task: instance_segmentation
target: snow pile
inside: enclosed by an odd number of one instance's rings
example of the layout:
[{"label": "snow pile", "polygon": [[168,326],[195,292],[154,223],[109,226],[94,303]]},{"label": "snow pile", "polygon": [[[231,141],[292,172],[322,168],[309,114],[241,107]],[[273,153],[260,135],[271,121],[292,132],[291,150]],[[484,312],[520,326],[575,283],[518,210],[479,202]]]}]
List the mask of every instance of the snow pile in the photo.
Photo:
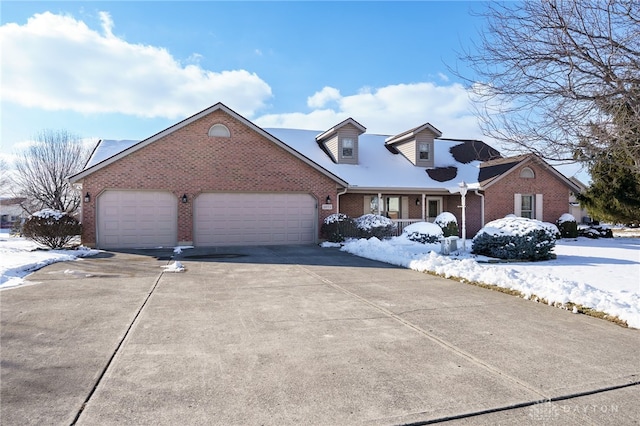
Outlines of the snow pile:
[{"label": "snow pile", "polygon": [[178,261],[175,261],[171,263],[162,267],[164,270],[164,272],[184,272],[185,268],[182,263]]},{"label": "snow pile", "polygon": [[46,208],[48,209],[43,209],[32,214],[31,216],[46,219],[60,220],[61,218],[65,216],[65,213],[57,210]]},{"label": "snow pile", "polygon": [[[467,281],[487,284],[519,291],[527,298],[543,298],[550,304],[564,304],[571,302],[616,316],[628,323],[629,327],[640,328],[640,287],[637,281],[639,261],[637,256],[640,240],[631,239],[631,244],[619,240],[604,242],[616,246],[620,251],[605,246],[600,252],[597,246],[589,246],[595,241],[584,238],[565,242],[558,247],[558,259],[544,262],[531,262],[520,264],[480,264],[467,251],[454,258],[439,255],[440,244],[417,244],[402,236],[382,241],[376,238],[346,241],[341,250],[360,256],[424,272],[428,271],[448,278],[457,277]],[[581,245],[585,250],[585,257],[573,256]],[[613,274],[610,267],[612,263],[621,267]],[[602,262],[602,266],[595,269],[591,266],[596,262]],[[614,256],[607,260],[606,255]]]},{"label": "snow pile", "polygon": [[24,278],[30,273],[50,264],[65,261],[73,261],[85,257],[96,255],[100,251],[81,247],[76,250],[39,250],[37,244],[22,238],[9,236],[6,234],[0,234],[0,289],[4,289],[17,286],[24,284]]},{"label": "snow pile", "polygon": [[530,219],[521,217],[517,217],[513,215],[509,215],[504,218],[495,220],[488,223],[476,234],[476,237],[484,233],[496,236],[524,236],[536,230],[542,230],[552,238],[556,238],[560,233],[556,225],[546,222],[542,222],[534,219]]},{"label": "snow pile", "polygon": [[561,216],[558,220],[558,224],[561,224],[567,222],[576,222],[576,220],[574,216],[568,213],[566,213],[562,215]]},{"label": "snow pile", "polygon": [[365,230],[370,230],[374,228],[386,227],[390,227],[394,226],[394,222],[390,219],[384,216],[372,214],[366,214],[355,219],[356,224],[358,228]]},{"label": "snow pile", "polygon": [[323,220],[325,224],[329,224],[346,221],[349,219],[347,215],[342,213],[333,213]]},{"label": "snow pile", "polygon": [[456,218],[452,213],[448,212],[443,212],[437,216],[433,222],[441,227],[446,227],[448,223],[452,223],[452,222],[457,224],[457,220]]},{"label": "snow pile", "polygon": [[407,226],[403,229],[403,233],[409,235],[415,233],[434,236],[439,237],[443,235],[441,227],[434,223],[426,222],[418,222]]},{"label": "snow pile", "polygon": [[195,247],[192,246],[176,246],[175,248],[174,246],[173,253],[176,254],[181,254],[183,250],[187,249],[191,249]]}]

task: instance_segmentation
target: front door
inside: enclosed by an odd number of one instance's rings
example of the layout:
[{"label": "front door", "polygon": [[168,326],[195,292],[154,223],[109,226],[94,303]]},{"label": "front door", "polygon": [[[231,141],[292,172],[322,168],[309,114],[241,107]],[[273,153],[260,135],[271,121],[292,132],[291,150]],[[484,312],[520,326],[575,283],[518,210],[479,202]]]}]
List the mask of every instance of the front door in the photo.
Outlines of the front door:
[{"label": "front door", "polygon": [[434,222],[435,218],[442,212],[442,201],[443,203],[442,197],[432,197],[426,196],[426,220],[429,222]]}]

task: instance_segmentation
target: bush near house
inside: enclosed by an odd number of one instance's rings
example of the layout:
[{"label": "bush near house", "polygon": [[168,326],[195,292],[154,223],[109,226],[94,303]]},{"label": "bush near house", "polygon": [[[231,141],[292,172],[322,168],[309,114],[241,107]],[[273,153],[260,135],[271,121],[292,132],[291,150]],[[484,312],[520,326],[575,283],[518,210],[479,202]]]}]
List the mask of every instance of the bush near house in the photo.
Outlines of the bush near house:
[{"label": "bush near house", "polygon": [[611,229],[607,226],[593,225],[587,226],[580,226],[578,229],[578,236],[586,237],[591,239],[606,238],[613,238],[613,233]]},{"label": "bush near house", "polygon": [[36,242],[52,249],[59,249],[63,248],[76,236],[81,234],[82,227],[78,220],[66,213],[50,209],[44,209],[33,214],[26,220],[23,226],[22,231],[23,236]]},{"label": "bush near house", "polygon": [[501,259],[518,260],[546,260],[552,257],[552,252],[560,232],[554,224],[509,215],[503,219],[499,219],[488,223],[474,238],[472,248],[473,253]]},{"label": "bush near house", "polygon": [[578,226],[575,217],[569,213],[565,213],[560,217],[556,223],[560,233],[560,238],[578,238]]},{"label": "bush near house", "polygon": [[424,244],[430,244],[438,242],[443,236],[443,229],[439,226],[433,223],[425,222],[420,222],[409,225],[403,229],[403,233],[406,237],[408,239],[412,241]]},{"label": "bush near house", "polygon": [[390,238],[394,235],[396,228],[395,223],[390,219],[384,216],[372,214],[366,214],[355,219],[355,224],[359,232],[359,238],[367,238],[376,237],[380,239]]},{"label": "bush near house", "polygon": [[434,223],[438,225],[442,229],[444,237],[457,236],[459,235],[458,223],[456,217],[452,213],[448,212],[443,212],[435,218]]},{"label": "bush near house", "polygon": [[346,238],[353,237],[354,231],[356,228],[354,220],[343,213],[337,213],[329,216],[325,219],[321,228],[322,237],[331,242],[337,242],[335,243],[343,242]]}]

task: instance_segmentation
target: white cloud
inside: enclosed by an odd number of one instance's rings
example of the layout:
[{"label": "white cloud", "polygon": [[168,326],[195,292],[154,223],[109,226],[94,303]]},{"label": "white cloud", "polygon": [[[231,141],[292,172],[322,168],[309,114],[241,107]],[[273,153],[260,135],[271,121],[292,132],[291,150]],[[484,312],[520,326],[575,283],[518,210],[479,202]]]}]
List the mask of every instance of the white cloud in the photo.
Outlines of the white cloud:
[{"label": "white cloud", "polygon": [[340,93],[338,89],[326,86],[322,90],[307,98],[307,105],[311,108],[321,108],[325,107],[328,103],[332,101],[339,100],[341,97]]},{"label": "white cloud", "polygon": [[[280,127],[325,130],[350,116],[367,128],[367,133],[396,134],[428,122],[443,132],[443,137],[453,138],[478,139],[483,138],[473,111],[467,90],[460,83],[441,86],[428,82],[391,85],[375,89],[367,87],[361,89],[355,94],[341,97],[337,89],[325,88],[308,99],[308,105],[314,109],[308,113],[292,113],[264,115],[255,119],[256,124],[265,127]],[[323,108],[329,100],[335,103],[336,108]]]},{"label": "white cloud", "polygon": [[272,95],[270,86],[254,73],[243,70],[212,72],[193,64],[183,65],[165,49],[159,47],[129,43],[113,34],[114,22],[106,11],[100,13],[102,33],[91,29],[83,22],[68,16],[46,12],[32,16],[25,25],[8,23],[0,27],[0,46],[3,52],[1,90],[3,99],[23,106],[41,108],[47,110],[68,110],[86,113],[108,113],[115,112],[145,117],[181,118],[220,101],[242,114],[251,118]]}]

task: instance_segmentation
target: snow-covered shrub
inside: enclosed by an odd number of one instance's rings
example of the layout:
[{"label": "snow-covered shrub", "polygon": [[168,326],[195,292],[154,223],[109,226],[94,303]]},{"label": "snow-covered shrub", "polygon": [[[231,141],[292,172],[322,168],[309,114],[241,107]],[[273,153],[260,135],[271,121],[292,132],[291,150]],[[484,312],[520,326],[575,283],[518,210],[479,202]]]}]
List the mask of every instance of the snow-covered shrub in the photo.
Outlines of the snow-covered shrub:
[{"label": "snow-covered shrub", "polygon": [[324,220],[321,230],[322,235],[327,241],[334,242],[343,242],[346,238],[354,236],[354,231],[356,228],[353,219],[342,213],[337,213],[329,216]]},{"label": "snow-covered shrub", "polygon": [[384,216],[371,214],[366,214],[355,219],[355,224],[359,231],[361,238],[368,238],[375,237],[382,239],[391,237],[395,233],[396,227],[395,223],[390,219]]},{"label": "snow-covered shrub", "polygon": [[438,215],[434,221],[442,230],[445,237],[454,236],[458,236],[459,231],[456,217],[450,212],[444,212]]},{"label": "snow-covered shrub", "polygon": [[510,215],[504,218],[490,222],[480,230],[473,240],[472,251],[477,254],[503,259],[526,260],[545,260],[552,257],[552,252],[559,234],[558,228],[554,224]]},{"label": "snow-covered shrub", "polygon": [[424,244],[438,242],[443,236],[443,229],[434,223],[424,222],[419,222],[407,226],[402,230],[407,239]]},{"label": "snow-covered shrub", "polygon": [[604,238],[613,238],[613,234],[611,228],[606,226],[594,225],[588,226],[582,226],[578,227],[578,236],[581,236],[593,239]]},{"label": "snow-covered shrub", "polygon": [[22,231],[23,236],[45,246],[54,249],[59,249],[65,247],[73,238],[81,233],[81,225],[78,220],[66,213],[50,209],[44,209],[33,214],[26,220],[23,226]]},{"label": "snow-covered shrub", "polygon": [[559,218],[556,224],[560,232],[561,238],[578,238],[578,229],[576,220],[574,216],[568,213],[565,213]]}]

